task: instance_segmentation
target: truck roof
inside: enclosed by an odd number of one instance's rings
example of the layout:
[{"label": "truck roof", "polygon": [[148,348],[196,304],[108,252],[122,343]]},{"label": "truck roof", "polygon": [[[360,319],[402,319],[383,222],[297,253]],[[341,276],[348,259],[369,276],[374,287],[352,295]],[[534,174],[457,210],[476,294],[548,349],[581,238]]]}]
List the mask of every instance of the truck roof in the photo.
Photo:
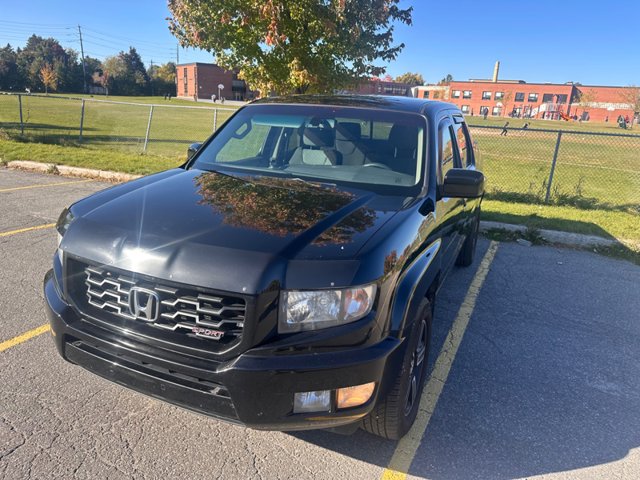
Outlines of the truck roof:
[{"label": "truck roof", "polygon": [[253,104],[291,104],[330,105],[351,107],[372,108],[419,113],[424,114],[431,114],[444,109],[457,109],[456,106],[450,103],[410,97],[392,96],[343,94],[339,95],[292,95],[273,97],[268,97],[254,101]]}]

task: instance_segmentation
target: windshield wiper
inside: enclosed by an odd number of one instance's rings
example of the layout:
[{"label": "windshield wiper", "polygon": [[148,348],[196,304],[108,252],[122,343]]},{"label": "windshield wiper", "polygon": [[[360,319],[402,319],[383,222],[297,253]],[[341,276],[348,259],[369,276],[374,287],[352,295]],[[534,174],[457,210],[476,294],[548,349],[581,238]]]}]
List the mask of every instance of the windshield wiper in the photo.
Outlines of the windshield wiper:
[{"label": "windshield wiper", "polygon": [[304,184],[320,188],[323,187],[335,187],[338,185],[334,183],[332,183],[319,181],[313,180],[314,181],[308,180],[306,180],[300,177],[294,176],[292,175],[294,174],[287,174],[288,178],[291,180],[304,183]]}]

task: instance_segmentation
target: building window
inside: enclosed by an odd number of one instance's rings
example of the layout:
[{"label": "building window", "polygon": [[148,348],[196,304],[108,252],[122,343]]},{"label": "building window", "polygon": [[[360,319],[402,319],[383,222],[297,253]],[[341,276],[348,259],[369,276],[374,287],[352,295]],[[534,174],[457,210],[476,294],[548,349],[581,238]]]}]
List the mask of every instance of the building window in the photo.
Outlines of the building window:
[{"label": "building window", "polygon": [[439,99],[440,97],[440,92],[438,91],[434,91],[433,99]]},{"label": "building window", "polygon": [[453,90],[452,93],[452,98],[460,98],[461,95],[461,91],[459,90]]},{"label": "building window", "polygon": [[461,108],[462,113],[466,113],[465,114],[469,113],[470,108],[469,105],[462,105]]},{"label": "building window", "polygon": [[472,92],[470,90],[467,90],[463,91],[463,98],[466,99],[471,99],[472,97]]},{"label": "building window", "polygon": [[504,92],[495,92],[494,100],[502,100],[504,97]]},{"label": "building window", "polygon": [[482,96],[482,100],[490,100],[491,98],[491,92],[489,91],[483,91]]},{"label": "building window", "polygon": [[538,100],[538,93],[529,93],[528,96],[528,102],[537,102]]},{"label": "building window", "polygon": [[557,102],[561,104],[563,104],[567,102],[567,95],[565,94],[561,95],[557,95],[558,99]]},{"label": "building window", "polygon": [[492,116],[499,116],[501,112],[501,107],[495,106],[492,109]]},{"label": "building window", "polygon": [[547,93],[548,94],[543,94],[542,102],[544,103],[548,103],[553,102],[553,94]]},{"label": "building window", "polygon": [[431,92],[427,91],[423,91],[423,98],[428,99],[429,97],[429,93]]},{"label": "building window", "polygon": [[525,92],[517,92],[515,96],[515,101],[521,102],[524,101],[525,94],[523,93]]}]

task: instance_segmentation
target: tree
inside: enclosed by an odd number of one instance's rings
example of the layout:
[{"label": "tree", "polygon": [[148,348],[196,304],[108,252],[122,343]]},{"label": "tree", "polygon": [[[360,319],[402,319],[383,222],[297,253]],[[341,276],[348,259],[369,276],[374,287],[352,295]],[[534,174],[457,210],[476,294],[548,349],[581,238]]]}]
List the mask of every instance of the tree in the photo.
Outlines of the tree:
[{"label": "tree", "polygon": [[[597,101],[598,95],[596,90],[592,89],[586,90],[577,90],[577,102],[578,106],[582,107],[583,113],[588,111],[588,108],[593,106],[592,104]],[[577,113],[577,107],[576,109],[576,115]]]},{"label": "tree", "polygon": [[13,49],[9,43],[4,48],[0,48],[0,90],[22,90],[24,87],[23,83],[18,71],[17,58],[16,52]]},{"label": "tree", "polygon": [[[640,87],[632,85],[623,89],[620,95],[621,99],[624,103],[628,104],[630,109],[633,111],[634,115],[640,114]],[[631,122],[631,126],[633,127],[633,122]]]},{"label": "tree", "polygon": [[[102,62],[98,59],[87,56],[85,58],[86,81],[88,85],[96,85],[94,79],[96,72],[99,78],[103,72]],[[80,71],[82,71],[82,66],[80,63]],[[83,74],[85,73],[81,73],[81,79]],[[96,84],[100,86],[100,83]]]},{"label": "tree", "polygon": [[438,85],[447,85],[453,81],[454,79],[452,75],[451,74],[447,74],[446,77],[445,77],[438,82]]},{"label": "tree", "polygon": [[395,81],[401,83],[412,85],[424,85],[424,80],[421,74],[408,72],[397,77],[396,77]]},{"label": "tree", "polygon": [[65,75],[65,71],[73,66],[74,62],[78,59],[69,53],[73,51],[65,51],[58,41],[52,38],[43,38],[33,34],[27,41],[25,48],[17,52],[17,60],[19,72],[25,80],[25,85],[34,89],[45,89],[40,73],[43,65],[48,64],[57,72],[58,82],[63,81],[62,86],[64,90],[72,90],[72,86]]},{"label": "tree", "polygon": [[106,79],[105,87],[114,94],[123,95],[144,95],[149,93],[149,77],[142,61],[135,48],[130,47],[129,52],[121,52],[116,56],[107,57],[103,63],[103,76],[106,75]]},{"label": "tree", "polygon": [[509,115],[511,114],[512,110],[509,109],[509,104],[511,103],[513,96],[513,92],[509,91],[504,94],[501,100],[501,101],[503,105],[501,112],[502,116]]},{"label": "tree", "polygon": [[[287,179],[271,177],[261,177],[249,184],[240,179],[208,172],[198,175],[194,179],[201,197],[200,204],[210,206],[223,215],[223,222],[238,228],[250,227],[273,236],[300,235],[331,213],[344,207],[354,200],[353,194],[333,187],[321,188],[312,187],[314,195],[309,195],[309,185],[294,185]],[[342,221],[320,234],[313,242],[317,245],[349,243],[356,234],[361,233],[372,227],[376,217],[374,210],[367,207],[363,207],[354,211]]]},{"label": "tree", "polygon": [[94,75],[94,81],[98,81],[107,91],[107,96],[114,85],[115,79],[124,77],[126,70],[126,66],[123,59],[119,55],[107,57],[103,62],[103,74],[96,77]]},{"label": "tree", "polygon": [[402,9],[398,7],[399,0],[234,0],[169,0],[170,18],[170,29],[183,46],[202,48],[214,54],[217,64],[229,70],[239,68],[239,75],[254,89],[260,90],[263,95],[270,92],[281,93],[328,92],[383,73],[385,68],[375,63],[377,59],[387,62],[394,60],[405,44],[393,44],[394,21],[410,25],[412,8]]},{"label": "tree", "polygon": [[49,94],[48,93],[49,89],[55,91],[58,85],[58,73],[54,67],[48,63],[44,63],[40,69],[40,78],[45,88],[45,93]]},{"label": "tree", "polygon": [[149,68],[147,72],[151,82],[152,90],[156,95],[163,95],[170,94],[175,96],[176,92],[176,85],[175,81],[176,77],[176,66],[174,62],[169,62],[162,65],[155,65]]}]

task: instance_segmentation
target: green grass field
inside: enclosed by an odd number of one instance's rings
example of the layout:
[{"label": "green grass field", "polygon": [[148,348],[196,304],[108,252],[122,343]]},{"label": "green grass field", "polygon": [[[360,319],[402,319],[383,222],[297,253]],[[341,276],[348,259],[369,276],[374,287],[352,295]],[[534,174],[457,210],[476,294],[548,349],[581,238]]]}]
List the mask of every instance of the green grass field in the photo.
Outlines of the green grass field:
[{"label": "green grass field", "polygon": [[[150,106],[140,104],[160,104],[154,108],[146,154],[172,157],[183,154],[190,143],[204,140],[214,131],[214,121],[219,126],[235,111],[234,107],[197,103],[184,100],[165,101],[162,97],[108,97],[112,102],[126,99],[137,104],[109,103],[98,100],[85,100],[85,106],[82,141],[78,140],[81,114],[81,100],[54,95],[47,97],[22,95],[22,107],[25,139],[33,142],[65,145],[78,144],[85,146],[106,148],[128,153],[139,153],[143,151],[150,110]],[[0,128],[12,138],[19,138],[20,124],[18,100],[16,96],[0,95]]]}]

